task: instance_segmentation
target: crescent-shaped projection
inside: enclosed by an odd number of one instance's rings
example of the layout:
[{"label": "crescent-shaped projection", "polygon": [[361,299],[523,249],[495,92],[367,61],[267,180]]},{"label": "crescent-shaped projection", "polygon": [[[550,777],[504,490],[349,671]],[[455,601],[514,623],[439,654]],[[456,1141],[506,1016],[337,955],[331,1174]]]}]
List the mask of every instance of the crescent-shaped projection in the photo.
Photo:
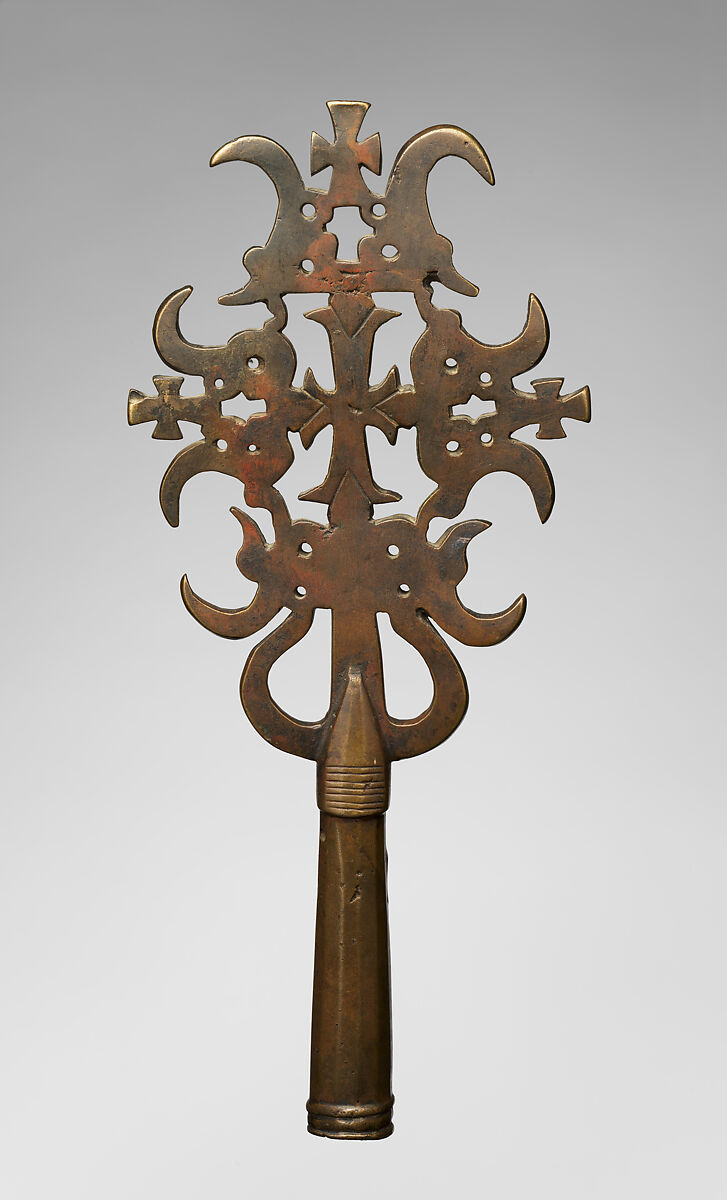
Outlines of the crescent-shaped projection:
[{"label": "crescent-shaped projection", "polygon": [[500,471],[513,473],[525,482],[531,492],[541,522],[545,523],[553,508],[555,497],[555,487],[553,477],[546,460],[537,450],[528,444],[515,439],[510,439],[504,443],[499,443],[493,449],[492,463],[482,472],[482,476]]},{"label": "crescent-shaped projection", "polygon": [[460,582],[466,573],[467,565],[466,552],[470,542],[479,534],[491,527],[491,522],[479,519],[473,519],[459,524],[447,530],[435,545],[435,549],[438,553],[440,560],[447,568],[447,579],[456,584]]},{"label": "crescent-shaped projection", "polygon": [[549,344],[549,327],[544,309],[538,298],[532,292],[529,297],[527,314],[523,330],[511,342],[493,345],[478,343],[479,347],[487,357],[488,367],[494,379],[497,374],[508,381],[536,366],[544,356]]},{"label": "crescent-shaped projection", "polygon": [[185,574],[181,581],[181,593],[184,604],[188,611],[200,624],[211,632],[229,639],[239,639],[247,637],[259,631],[273,618],[280,609],[280,605],[263,587],[259,586],[253,599],[249,605],[235,609],[225,609],[207,602],[194,592]]},{"label": "crescent-shaped projection", "polygon": [[458,273],[452,263],[453,246],[450,240],[437,232],[431,220],[426,193],[428,175],[435,164],[444,157],[455,156],[467,162],[490,184],[494,184],[494,174],[484,149],[474,137],[454,125],[426,129],[408,141],[398,153],[387,184],[385,199],[388,216],[378,223],[375,245],[389,242],[398,248],[402,262],[411,270],[414,264],[421,279],[436,281],[463,295],[477,296],[478,288]]},{"label": "crescent-shaped projection", "polygon": [[[412,290],[419,295],[435,280],[461,294],[476,296],[479,289],[455,270],[452,261],[452,242],[434,228],[428,206],[426,189],[429,172],[440,158],[453,155],[467,161],[487,182],[494,183],[494,176],[485,151],[477,140],[458,127],[444,126],[426,130],[409,140],[399,152],[389,177],[384,195],[370,198],[376,201],[366,219],[375,232],[358,243],[360,269],[365,279],[377,279],[392,289],[395,280],[405,290]],[[380,205],[382,213],[373,212]]]},{"label": "crescent-shaped projection", "polygon": [[[324,193],[306,188],[297,167],[288,152],[274,140],[258,136],[244,136],[225,145],[212,156],[210,166],[232,161],[248,162],[259,167],[271,180],[276,190],[278,202],[273,228],[265,246],[251,247],[243,257],[243,263],[250,275],[250,280],[241,288],[220,297],[219,304],[232,305],[262,300],[275,308],[275,298],[290,290],[294,290],[301,262],[310,256],[310,243],[323,233],[323,216],[317,211],[316,202]],[[306,217],[301,210],[309,203],[315,209],[312,218]],[[285,321],[284,309],[280,318]],[[281,265],[287,263],[284,273]]]},{"label": "crescent-shaped projection", "polygon": [[294,160],[284,148],[272,139],[262,136],[250,135],[240,137],[224,145],[211,157],[210,166],[213,167],[222,163],[234,161],[248,162],[261,168],[274,184],[278,198],[278,214],[284,201],[292,201],[299,191],[307,191]]},{"label": "crescent-shaped projection", "polygon": [[194,443],[180,451],[171,462],[162,479],[160,490],[160,504],[165,518],[172,527],[179,527],[179,504],[182,487],[195,475],[209,471],[216,471],[239,479],[239,465],[229,454],[220,451],[215,441],[205,439]]},{"label": "crescent-shaped projection", "polygon": [[495,645],[503,641],[517,629],[523,619],[526,608],[526,598],[522,593],[507,609],[495,614],[481,614],[471,611],[456,598],[456,602],[440,612],[435,611],[430,614],[443,630],[464,644],[481,647]]},{"label": "crescent-shaped projection", "polygon": [[215,394],[218,400],[226,400],[238,390],[237,382],[245,356],[241,346],[252,339],[259,331],[249,330],[233,335],[224,346],[200,346],[195,342],[188,342],[179,327],[179,315],[181,308],[192,294],[192,287],[184,287],[169,295],[158,308],[152,331],[155,346],[164,362],[175,370],[203,377],[206,385],[215,384]]},{"label": "crescent-shaped projection", "polygon": [[505,610],[494,614],[480,614],[468,609],[457,596],[454,586],[464,578],[467,568],[466,549],[473,538],[490,527],[489,521],[471,520],[457,525],[451,529],[436,543],[435,548],[442,564],[441,577],[446,578],[451,587],[432,587],[430,596],[421,600],[429,615],[444,631],[465,644],[476,646],[490,646],[505,640],[518,626],[524,617],[526,602],[523,594]]},{"label": "crescent-shaped projection", "polygon": [[225,359],[228,353],[229,342],[224,346],[204,346],[189,342],[182,335],[179,324],[179,314],[182,306],[192,293],[192,286],[185,286],[169,295],[161,304],[155,317],[153,328],[153,339],[159,355],[167,365],[186,374],[202,376],[206,377],[223,371]]},{"label": "crescent-shaped projection", "polygon": [[471,165],[489,184],[494,185],[494,174],[486,152],[478,140],[458,126],[438,126],[428,128],[409,139],[398,152],[389,179],[389,186],[396,178],[402,187],[421,193],[425,187],[427,178],[434,165],[444,157],[453,156],[460,157]]}]

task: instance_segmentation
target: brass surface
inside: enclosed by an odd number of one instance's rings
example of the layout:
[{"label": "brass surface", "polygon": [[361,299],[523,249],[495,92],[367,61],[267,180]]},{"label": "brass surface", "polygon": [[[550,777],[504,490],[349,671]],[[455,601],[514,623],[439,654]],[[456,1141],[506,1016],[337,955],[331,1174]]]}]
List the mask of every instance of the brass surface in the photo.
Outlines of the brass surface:
[{"label": "brass surface", "polygon": [[[156,395],[129,392],[129,424],[153,422],[155,439],[178,440],[181,420],[200,426],[201,438],[179,451],[163,476],[160,499],[165,518],[176,527],[183,484],[199,472],[218,471],[240,480],[246,507],[270,511],[275,539],[269,544],[248,511],[232,508],[244,535],[236,565],[258,588],[250,605],[225,610],[199,597],[184,577],[181,594],[188,611],[210,631],[234,640],[257,634],[280,612],[284,619],[250,652],[241,680],[242,704],[255,729],[275,747],[317,761],[321,821],[308,1128],[313,1133],[336,1138],[377,1139],[392,1133],[391,1044],[385,831],[390,762],[426,752],[452,734],[467,708],[467,686],[461,667],[438,629],[467,645],[490,646],[511,635],[525,615],[525,596],[491,616],[472,611],[458,599],[469,542],[490,523],[471,519],[452,526],[434,543],[427,536],[432,518],[459,516],[476,481],[495,471],[512,472],[528,485],[541,521],[547,520],[554,502],[554,483],[543,454],[513,434],[534,424],[538,440],[564,438],[563,419],[590,420],[589,388],[561,396],[562,378],[533,380],[531,391],[514,387],[513,379],[536,366],[548,346],[548,324],[541,304],[531,295],[523,331],[509,343],[490,346],[463,329],[459,312],[434,305],[433,283],[472,297],[478,289],[453,268],[451,242],[434,229],[427,205],[426,180],[435,163],[449,154],[465,159],[489,184],[495,183],[486,153],[471,135],[452,125],[430,128],[410,139],[398,153],[383,193],[371,191],[361,172],[381,172],[380,135],[358,140],[367,103],[329,102],[333,138],[311,137],[311,173],[332,168],[327,191],[306,186],[288,152],[265,136],[240,137],[213,154],[211,165],[236,161],[258,165],[275,183],[279,207],[268,243],[243,255],[249,281],[219,299],[225,306],[264,302],[272,315],[261,327],[241,331],[220,347],[193,344],[182,335],[178,319],[191,287],[172,292],[157,311],[152,337],[162,360],[179,375],[153,377]],[[281,656],[307,634],[316,608],[330,609],[332,620],[330,705],[320,721],[303,721],[282,710],[269,692],[268,673]],[[374,506],[402,499],[373,478],[367,443],[367,429],[378,428],[394,444],[400,428],[416,428],[419,465],[434,485],[416,515],[374,517]],[[388,613],[394,631],[421,654],[433,678],[434,696],[426,710],[406,720],[387,713],[377,621],[377,613]],[[412,385],[402,385],[395,365],[379,384],[369,380],[376,330],[399,314],[374,303],[373,292],[411,292],[426,328],[411,352]],[[308,369],[301,387],[295,387],[296,352],[285,334],[287,293],[328,293],[330,303],[305,315],[326,329],[334,370],[334,388],[326,390]],[[334,432],[327,477],[299,498],[325,508],[327,520],[293,519],[276,485],[294,461],[291,433],[307,448],[328,425]],[[340,261],[336,236],[327,229],[337,208],[355,206],[371,232],[359,241],[357,260]],[[225,403],[240,395],[266,405],[247,419],[222,411]],[[202,394],[181,395],[185,374],[202,377]],[[481,412],[463,411],[474,398]]]}]

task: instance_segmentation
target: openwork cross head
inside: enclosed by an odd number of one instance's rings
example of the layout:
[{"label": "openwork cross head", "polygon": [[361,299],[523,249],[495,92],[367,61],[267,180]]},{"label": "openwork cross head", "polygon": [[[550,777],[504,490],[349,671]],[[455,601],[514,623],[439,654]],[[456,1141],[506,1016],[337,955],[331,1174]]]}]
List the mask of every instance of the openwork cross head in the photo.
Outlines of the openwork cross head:
[{"label": "openwork cross head", "polygon": [[[239,480],[246,509],[266,508],[273,518],[274,540],[268,543],[248,510],[232,509],[243,531],[237,566],[258,588],[250,605],[230,611],[204,600],[182,580],[183,603],[202,626],[229,639],[258,634],[279,612],[285,617],[250,653],[241,681],[242,705],[257,731],[277,748],[318,761],[318,801],[322,817],[310,1131],[338,1137],[381,1137],[392,1131],[386,1058],[388,970],[382,959],[383,814],[389,802],[389,762],[428,751],[450,735],[466,713],[467,689],[463,672],[440,630],[468,645],[492,645],[511,635],[525,615],[524,595],[499,614],[474,613],[458,599],[469,541],[489,526],[485,519],[455,523],[435,542],[427,536],[432,519],[459,516],[475,483],[492,472],[511,472],[527,484],[542,522],[551,514],[554,498],[553,478],[543,455],[515,434],[536,425],[538,440],[563,438],[565,419],[590,420],[589,388],[562,395],[563,379],[537,379],[524,391],[513,381],[536,366],[548,346],[548,326],[541,303],[531,295],[523,330],[507,344],[489,345],[464,330],[459,312],[433,304],[433,283],[472,298],[478,289],[454,269],[451,242],[433,228],[425,189],[432,166],[449,154],[465,159],[489,184],[495,183],[486,152],[474,137],[454,125],[426,129],[401,147],[381,194],[368,185],[381,171],[380,135],[360,136],[368,103],[329,102],[333,136],[311,136],[311,175],[332,168],[328,190],[307,187],[290,155],[274,141],[260,136],[241,137],[217,150],[210,163],[251,162],[272,178],[279,199],[270,239],[243,255],[249,280],[219,300],[224,306],[265,302],[272,316],[260,327],[240,331],[224,345],[204,346],[188,341],[180,331],[179,314],[192,288],[175,291],[159,307],[152,334],[161,359],[180,376],[154,376],[155,394],[129,393],[129,423],[154,422],[153,438],[179,440],[182,420],[200,426],[201,438],[177,453],[162,479],[160,504],[170,525],[178,525],[181,488],[198,472],[219,471]],[[328,712],[316,721],[301,721],[275,703],[267,682],[272,665],[310,631],[315,609],[330,609],[332,620],[331,692]],[[375,507],[402,499],[374,479],[366,441],[368,428],[377,428],[394,444],[400,428],[415,429],[419,465],[433,486],[417,514],[376,517]],[[387,613],[396,633],[420,652],[432,676],[435,695],[426,710],[402,721],[387,712],[377,622],[378,613]],[[379,384],[369,379],[377,329],[400,314],[375,304],[374,292],[411,292],[426,327],[411,351],[412,385],[402,385],[395,365]],[[334,388],[323,389],[309,369],[295,388],[296,351],[285,335],[287,293],[328,293],[329,305],[305,314],[326,329],[334,370]],[[305,448],[329,425],[334,434],[327,475],[299,498],[321,507],[320,519],[293,519],[277,485],[294,462],[290,433],[298,433]],[[336,209],[355,206],[368,229],[352,262],[338,258],[338,238],[328,229]],[[351,930],[352,960],[336,966],[327,945],[343,928]],[[223,412],[225,403],[240,395],[266,405],[247,419]],[[341,1009],[341,970],[357,998],[358,1019]],[[201,377],[204,389],[196,396],[181,395],[185,375]],[[339,910],[349,882],[356,902],[354,913]],[[338,867],[327,857],[326,838],[336,845]],[[364,964],[367,929],[375,961]],[[370,909],[360,904],[370,883]],[[336,1050],[334,1024],[346,1051]]]}]

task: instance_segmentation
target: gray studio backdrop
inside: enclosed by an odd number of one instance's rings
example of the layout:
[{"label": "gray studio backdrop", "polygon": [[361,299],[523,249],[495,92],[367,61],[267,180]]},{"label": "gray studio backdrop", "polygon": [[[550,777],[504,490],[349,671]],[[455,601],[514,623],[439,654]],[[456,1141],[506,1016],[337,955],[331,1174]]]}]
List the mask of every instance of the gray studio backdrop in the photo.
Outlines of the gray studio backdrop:
[{"label": "gray studio backdrop", "polygon": [[[0,1193],[7,1200],[235,1200],[240,1197],[491,1197],[495,1200],[719,1200],[725,1193],[725,806],[723,798],[723,399],[721,290],[724,174],[718,77],[725,44],[716,2],[413,3],[39,2],[2,2],[3,308],[3,712]],[[383,1144],[328,1143],[305,1134],[317,838],[312,766],[271,750],[244,721],[236,690],[247,646],[213,638],[186,616],[177,591],[184,570],[202,595],[232,606],[251,594],[234,565],[240,529],[226,509],[241,498],[234,480],[204,476],[185,489],[180,530],[168,529],[157,506],[158,482],[174,448],[126,425],[125,395],[160,369],[149,335],[156,306],[174,288],[193,283],[183,328],[192,341],[226,341],[244,315],[214,302],[242,283],[241,252],[267,238],[275,195],[263,173],[239,165],[207,170],[210,153],[240,133],[267,133],[288,147],[306,173],[310,129],[329,135],[325,99],[371,100],[364,132],[381,131],[386,173],[401,143],[440,121],[471,128],[490,154],[498,184],[491,190],[463,162],[445,160],[431,176],[434,223],[455,242],[455,264],[482,287],[478,299],[455,302],[473,333],[492,343],[519,333],[532,289],[551,319],[552,347],[534,375],[565,375],[567,390],[592,385],[593,424],[567,424],[567,441],[544,443],[559,493],[550,523],[541,527],[525,485],[510,477],[482,480],[464,512],[494,522],[472,547],[464,601],[492,612],[525,590],[530,606],[522,629],[498,649],[459,651],[470,681],[471,709],[456,736],[426,758],[395,766],[389,827],[397,1133]],[[311,638],[279,665],[274,686],[294,711],[317,716],[326,699],[324,617]],[[387,633],[389,694],[397,716],[422,707],[427,671]],[[377,344],[376,377],[398,361],[404,378],[419,321],[407,297]],[[373,451],[383,486],[403,481],[407,506],[422,497],[409,434],[394,451],[378,440]],[[323,331],[302,318],[313,301],[293,301],[289,334],[323,383],[331,375]],[[283,485],[287,496],[322,476],[323,442]]]}]

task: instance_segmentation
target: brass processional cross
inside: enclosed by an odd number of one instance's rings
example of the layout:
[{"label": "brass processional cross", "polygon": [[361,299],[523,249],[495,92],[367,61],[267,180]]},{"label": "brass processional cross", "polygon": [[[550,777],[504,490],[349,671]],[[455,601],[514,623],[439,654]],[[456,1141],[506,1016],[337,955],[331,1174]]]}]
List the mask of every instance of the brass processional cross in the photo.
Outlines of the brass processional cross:
[{"label": "brass processional cross", "polygon": [[[240,331],[222,346],[189,343],[179,330],[179,314],[192,288],[175,291],[160,306],[152,329],[156,349],[171,370],[203,378],[202,395],[182,396],[183,376],[154,376],[156,395],[129,392],[129,424],[155,422],[154,439],[181,439],[180,419],[200,426],[201,438],[179,452],[163,476],[159,500],[168,523],[178,526],[181,487],[198,472],[220,471],[241,481],[246,509],[268,509],[275,535],[269,544],[249,512],[233,507],[243,535],[236,565],[258,588],[249,606],[223,609],[201,598],[183,578],[182,597],[189,612],[210,631],[233,640],[254,635],[282,612],[283,618],[250,653],[241,680],[241,702],[256,731],[280,750],[316,761],[320,838],[308,1127],[311,1133],[338,1138],[376,1139],[392,1133],[391,1034],[385,831],[391,762],[427,752],[454,732],[468,707],[464,673],[437,627],[467,645],[490,646],[510,636],[525,615],[525,596],[493,616],[470,611],[456,593],[465,574],[467,543],[490,524],[482,519],[453,524],[436,542],[426,536],[432,518],[457,518],[477,480],[496,471],[512,472],[530,488],[541,522],[549,517],[554,501],[553,478],[543,455],[513,434],[535,424],[538,439],[564,438],[563,419],[590,420],[589,388],[561,395],[562,378],[534,380],[530,391],[515,388],[512,380],[540,362],[549,341],[543,306],[531,294],[524,330],[510,343],[488,346],[464,330],[459,312],[433,304],[433,283],[473,298],[478,289],[453,268],[451,242],[434,229],[427,205],[426,182],[433,165],[448,154],[463,158],[489,183],[495,182],[487,155],[476,139],[456,126],[433,126],[409,140],[396,157],[383,195],[371,191],[361,172],[381,173],[380,135],[358,140],[367,103],[329,102],[333,140],[312,134],[311,173],[332,167],[328,191],[307,187],[290,155],[271,138],[243,136],[218,149],[210,163],[253,162],[271,178],[279,195],[276,219],[268,243],[243,255],[250,280],[219,300],[224,306],[264,302],[273,316],[261,327]],[[308,633],[317,607],[331,610],[332,634],[330,706],[320,721],[302,721],[283,711],[270,694],[267,677],[276,661]],[[399,428],[416,428],[419,465],[434,486],[416,514],[375,518],[374,506],[402,499],[374,481],[367,446],[369,426],[395,442]],[[426,710],[408,720],[393,719],[386,708],[376,614],[388,613],[394,631],[421,654],[433,678],[434,696]],[[412,386],[401,385],[396,366],[374,386],[368,376],[376,330],[399,314],[375,305],[373,292],[411,292],[426,328],[411,351]],[[335,376],[333,390],[323,389],[308,369],[301,388],[293,385],[297,356],[285,334],[287,293],[328,293],[329,306],[305,314],[327,330]],[[293,519],[276,484],[294,461],[289,434],[298,433],[305,448],[330,424],[334,432],[327,478],[299,498],[323,506],[328,520]],[[371,232],[359,241],[356,261],[339,260],[337,237],[326,229],[337,207],[356,207]],[[225,403],[240,395],[266,405],[247,419],[222,411]]]}]

